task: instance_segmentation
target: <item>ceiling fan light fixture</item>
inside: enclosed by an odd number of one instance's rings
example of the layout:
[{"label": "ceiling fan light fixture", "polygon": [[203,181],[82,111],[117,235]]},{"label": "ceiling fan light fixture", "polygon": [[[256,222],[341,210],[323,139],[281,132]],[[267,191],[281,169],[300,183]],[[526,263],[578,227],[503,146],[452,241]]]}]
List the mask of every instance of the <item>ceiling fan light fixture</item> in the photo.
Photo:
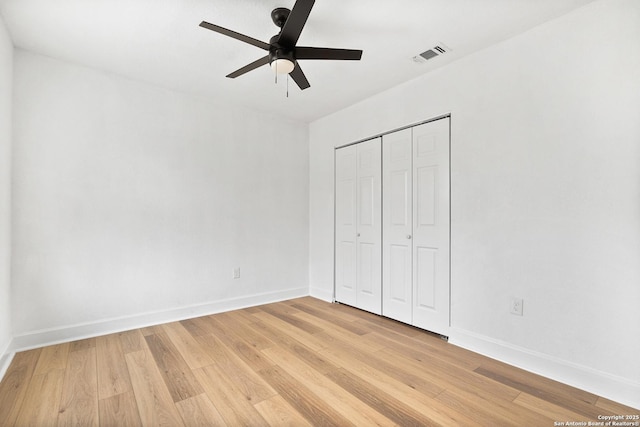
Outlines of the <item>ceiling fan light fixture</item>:
[{"label": "ceiling fan light fixture", "polygon": [[288,74],[293,71],[295,67],[295,63],[288,59],[284,58],[280,58],[272,61],[270,65],[273,71],[277,74]]}]

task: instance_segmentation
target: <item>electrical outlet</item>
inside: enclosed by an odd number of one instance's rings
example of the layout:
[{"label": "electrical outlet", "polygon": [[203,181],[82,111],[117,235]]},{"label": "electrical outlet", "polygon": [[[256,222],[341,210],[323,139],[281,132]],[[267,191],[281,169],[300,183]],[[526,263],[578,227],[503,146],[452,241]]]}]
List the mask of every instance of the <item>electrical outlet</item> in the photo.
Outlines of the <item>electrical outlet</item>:
[{"label": "electrical outlet", "polygon": [[233,269],[233,279],[236,279],[240,278],[240,267],[237,267]]},{"label": "electrical outlet", "polygon": [[523,316],[523,299],[519,298],[512,298],[510,306],[510,310],[511,314],[517,315],[519,316]]}]

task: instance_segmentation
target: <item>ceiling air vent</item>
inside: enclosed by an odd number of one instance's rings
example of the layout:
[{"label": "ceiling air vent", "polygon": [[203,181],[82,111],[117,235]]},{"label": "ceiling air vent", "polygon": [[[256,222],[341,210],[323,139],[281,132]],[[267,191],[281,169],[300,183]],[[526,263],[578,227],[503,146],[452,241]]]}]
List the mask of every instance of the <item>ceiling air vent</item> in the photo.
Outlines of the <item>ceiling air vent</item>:
[{"label": "ceiling air vent", "polygon": [[442,44],[440,44],[419,54],[413,57],[414,62],[420,63],[424,63],[429,60],[452,50]]}]

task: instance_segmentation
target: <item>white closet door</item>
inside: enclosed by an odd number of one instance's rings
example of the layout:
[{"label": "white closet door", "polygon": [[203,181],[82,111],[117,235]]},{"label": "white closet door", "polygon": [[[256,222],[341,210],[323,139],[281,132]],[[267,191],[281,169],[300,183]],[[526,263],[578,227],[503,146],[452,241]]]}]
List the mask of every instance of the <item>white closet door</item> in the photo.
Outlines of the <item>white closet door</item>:
[{"label": "white closet door", "polygon": [[356,307],[381,315],[382,296],[381,291],[381,231],[381,137],[356,145],[357,151],[357,226],[356,238],[357,242],[356,263],[357,290]]},{"label": "white closet door", "polygon": [[357,236],[356,219],[357,211],[356,207],[357,199],[356,189],[357,181],[356,165],[357,167],[356,145],[336,150],[335,204],[336,202],[335,217],[336,224],[335,233],[335,286],[336,300],[351,305],[356,306],[356,268]]},{"label": "white closet door", "polygon": [[381,315],[381,138],[368,141],[336,150],[336,189],[335,284],[336,300]]},{"label": "white closet door", "polygon": [[413,297],[412,274],[413,231],[412,216],[412,132],[410,128],[383,136],[383,288],[383,296],[382,315],[407,323],[412,323],[412,303]]},{"label": "white closet door", "polygon": [[450,298],[449,245],[450,216],[449,209],[449,118],[423,124],[413,128],[413,278],[414,282],[413,305],[413,325],[448,336]]}]

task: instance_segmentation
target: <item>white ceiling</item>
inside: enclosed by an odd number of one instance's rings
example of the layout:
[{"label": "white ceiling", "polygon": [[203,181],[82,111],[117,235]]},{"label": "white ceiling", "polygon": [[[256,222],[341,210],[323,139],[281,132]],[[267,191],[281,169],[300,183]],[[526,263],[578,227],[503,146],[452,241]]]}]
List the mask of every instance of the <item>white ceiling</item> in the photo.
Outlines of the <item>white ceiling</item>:
[{"label": "white ceiling", "polygon": [[[311,87],[301,92],[293,81],[289,81],[289,98],[285,97],[287,79],[281,78],[276,86],[270,67],[264,66],[236,79],[224,78],[227,74],[263,56],[263,50],[199,27],[200,21],[205,20],[267,42],[279,29],[271,22],[270,11],[276,7],[292,7],[295,0],[0,0],[0,12],[16,47],[178,90],[213,97],[218,100],[279,114],[295,120],[312,121],[476,51],[517,34],[592,1],[588,0],[393,0],[317,0],[299,40],[298,45],[358,49],[364,50],[362,61],[300,61]],[[443,44],[453,50],[420,66],[411,58],[437,44]]]}]

